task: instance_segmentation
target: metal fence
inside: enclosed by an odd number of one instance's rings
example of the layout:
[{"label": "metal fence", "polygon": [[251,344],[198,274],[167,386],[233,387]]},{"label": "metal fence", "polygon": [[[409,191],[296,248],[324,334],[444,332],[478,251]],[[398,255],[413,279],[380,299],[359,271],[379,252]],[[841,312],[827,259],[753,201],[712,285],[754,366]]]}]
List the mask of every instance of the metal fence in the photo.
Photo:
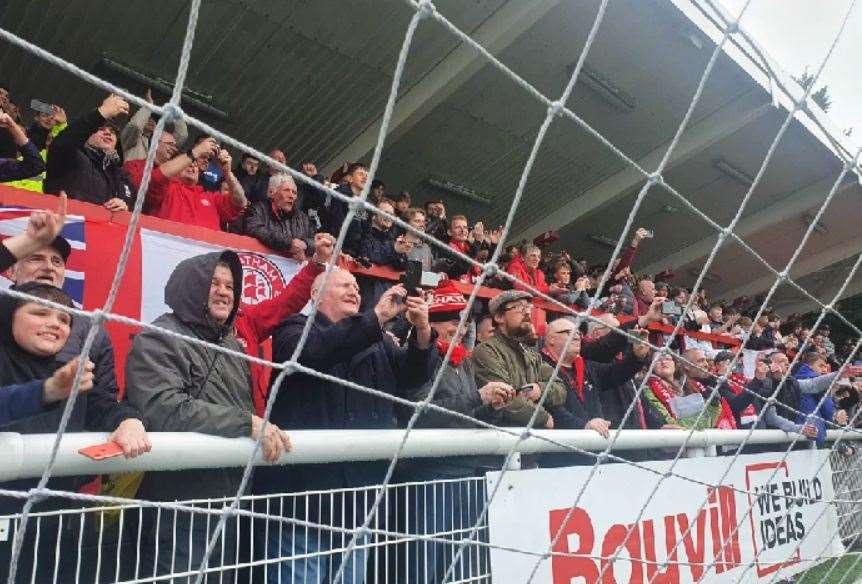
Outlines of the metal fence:
[{"label": "metal fence", "polygon": [[[185,510],[145,505],[87,506],[67,498],[52,497],[39,502],[30,516],[16,582],[43,583],[80,583],[195,582],[204,549],[230,499],[187,501]],[[366,583],[417,584],[442,582],[442,575],[462,545],[461,557],[448,581],[454,584],[491,582],[487,523],[480,524],[478,543],[464,541],[486,502],[485,478],[479,477],[392,484],[386,488],[377,514],[346,563],[344,583],[358,582],[364,574]],[[380,492],[378,487],[242,497],[239,513],[230,516],[205,569],[204,582],[272,583],[325,582],[339,569],[352,534]],[[862,507],[856,503],[862,490],[862,454],[856,441],[842,443],[830,454],[841,538],[848,547],[859,548],[862,541]],[[10,499],[0,499],[0,582],[5,582],[13,539],[20,527],[20,515],[8,514]],[[690,455],[704,456],[703,449],[693,449]]]}]

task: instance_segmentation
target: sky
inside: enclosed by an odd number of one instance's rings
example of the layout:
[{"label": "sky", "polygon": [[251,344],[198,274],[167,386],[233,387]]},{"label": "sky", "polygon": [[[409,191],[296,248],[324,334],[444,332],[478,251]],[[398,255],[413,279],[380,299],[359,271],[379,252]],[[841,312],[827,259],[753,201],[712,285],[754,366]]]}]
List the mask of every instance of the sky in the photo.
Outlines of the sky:
[{"label": "sky", "polygon": [[[806,69],[812,74],[817,71],[840,28],[852,0],[752,0],[739,23],[775,61],[787,72],[797,76]],[[815,88],[826,84],[832,101],[828,115],[838,129],[854,128],[852,139],[855,144],[862,145],[862,72],[858,63],[862,57],[862,2],[857,2],[846,27]],[[731,14],[737,16],[744,6],[747,0],[720,0]]]}]

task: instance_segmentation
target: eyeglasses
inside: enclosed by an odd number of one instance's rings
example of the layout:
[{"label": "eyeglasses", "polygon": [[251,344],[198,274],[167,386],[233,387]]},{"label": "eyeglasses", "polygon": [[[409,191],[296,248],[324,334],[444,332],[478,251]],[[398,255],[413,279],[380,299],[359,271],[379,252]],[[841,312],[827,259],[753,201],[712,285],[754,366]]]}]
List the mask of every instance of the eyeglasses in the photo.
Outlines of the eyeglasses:
[{"label": "eyeglasses", "polygon": [[[554,331],[554,334],[564,335],[567,336],[573,333],[573,329],[566,329],[568,330]],[[581,336],[579,332],[574,332],[573,337],[575,339],[579,339]]]},{"label": "eyeglasses", "polygon": [[521,303],[517,304],[510,305],[504,308],[504,311],[508,312],[509,311],[517,310],[522,312],[526,312],[531,311],[533,307],[533,303]]}]

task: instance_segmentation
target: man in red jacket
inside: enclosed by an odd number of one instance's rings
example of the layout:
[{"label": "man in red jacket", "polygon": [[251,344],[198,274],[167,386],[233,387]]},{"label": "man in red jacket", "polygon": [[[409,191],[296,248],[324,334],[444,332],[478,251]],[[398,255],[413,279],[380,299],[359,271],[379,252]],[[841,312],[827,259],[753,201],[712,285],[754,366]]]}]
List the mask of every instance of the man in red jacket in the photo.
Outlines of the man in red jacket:
[{"label": "man in red jacket", "polygon": [[[237,218],[248,204],[243,189],[231,168],[231,157],[227,151],[220,148],[213,138],[207,138],[198,142],[194,148],[161,164],[153,170],[146,203],[154,208],[156,216],[190,225],[205,227],[219,231],[222,224]],[[200,168],[198,163],[216,158],[221,167],[227,192],[207,192],[199,184]]]},{"label": "man in red jacket", "polygon": [[[235,336],[249,356],[260,357],[260,345],[271,337],[273,330],[287,317],[302,310],[310,299],[311,287],[316,277],[323,271],[333,252],[335,240],[331,235],[324,233],[315,234],[313,257],[293,278],[279,295],[254,305],[241,304],[235,323]],[[255,414],[262,417],[265,409],[270,377],[270,368],[251,362],[252,388]]]}]

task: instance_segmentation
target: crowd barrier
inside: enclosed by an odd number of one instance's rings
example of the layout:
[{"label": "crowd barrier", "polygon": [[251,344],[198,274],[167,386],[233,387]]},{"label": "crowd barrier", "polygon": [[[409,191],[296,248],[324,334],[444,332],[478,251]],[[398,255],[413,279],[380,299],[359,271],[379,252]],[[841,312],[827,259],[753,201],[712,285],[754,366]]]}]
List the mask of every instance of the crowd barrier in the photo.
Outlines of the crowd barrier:
[{"label": "crowd barrier", "polygon": [[[50,511],[38,510],[30,516],[29,538],[20,566],[19,581],[92,583],[166,581],[155,577],[155,556],[168,554],[175,583],[196,574],[199,567],[190,558],[175,557],[177,542],[185,542],[196,523],[211,534],[230,499],[183,501],[180,509],[137,502],[104,504],[69,501]],[[447,566],[460,549],[451,583],[481,582],[503,584],[516,581],[499,572],[500,554],[516,553],[499,544],[506,526],[492,506],[490,515],[478,520],[495,480],[501,480],[500,472],[483,476],[387,485],[378,512],[355,551],[366,558],[366,582],[420,584],[430,581],[434,561]],[[243,496],[238,514],[229,516],[204,582],[263,582],[266,574],[288,565],[293,574],[331,569],[341,561],[352,533],[342,514],[305,520],[301,510],[367,508],[380,492],[378,486],[349,489]],[[102,439],[102,434],[64,435],[56,474],[220,465],[225,459],[206,458],[211,450],[237,450],[236,459],[228,465],[239,466],[248,455],[249,439],[228,440],[192,435],[182,443],[179,436],[154,434],[154,451],[135,460],[89,461],[74,450],[80,445]],[[832,486],[823,500],[837,512],[837,531],[828,520],[821,527],[826,535],[809,544],[827,547],[829,537],[848,546],[855,544],[862,524],[858,494],[862,489],[862,452],[856,448],[860,433],[830,431],[829,440],[840,440],[842,446],[829,453],[830,462],[814,475],[799,479],[808,470],[786,474],[795,481],[828,480]],[[398,431],[351,433],[293,432],[294,451],[279,461],[284,464],[344,460],[386,459],[392,456]],[[408,458],[472,454],[502,454],[510,447],[508,433],[486,430],[445,432],[415,430],[403,455]],[[715,448],[743,442],[745,431],[696,431],[687,442],[685,431],[622,431],[613,451],[622,457],[633,448],[677,448],[685,445],[692,464],[717,454]],[[555,441],[593,451],[602,450],[608,442],[589,431],[536,431],[537,436],[553,436]],[[781,459],[792,436],[776,431],[754,431],[747,444],[774,444],[774,459]],[[0,516],[0,559],[7,554],[19,525],[20,515]],[[53,435],[23,437],[31,442],[22,452],[38,461],[19,476],[38,476],[39,450],[47,448]],[[563,448],[532,437],[518,447],[520,453],[560,452]],[[530,470],[509,468],[506,478],[512,485],[543,472],[566,472],[574,469]],[[527,532],[530,521],[528,509],[548,493],[532,489],[531,501],[519,499],[525,514],[516,520]],[[591,488],[602,496],[621,487],[599,472],[591,481]],[[808,568],[834,555],[828,552],[804,554],[798,569]],[[740,456],[735,465],[762,470],[761,455]],[[9,435],[0,435],[0,456],[22,446]],[[290,536],[291,541],[311,542],[310,551],[304,546],[279,551],[274,544]],[[747,531],[746,507],[738,504],[733,515]],[[146,539],[152,525],[169,537],[156,542]],[[690,563],[681,562],[679,581],[686,582]],[[66,459],[72,455],[87,461],[83,466],[70,466]],[[791,454],[810,459],[820,451],[807,450]],[[731,461],[726,455],[709,464],[718,467]],[[601,468],[632,470],[611,462]],[[349,565],[348,574],[362,569],[358,562]],[[791,469],[802,457],[783,460]],[[554,490],[566,487],[573,492],[579,484],[557,485]],[[535,555],[520,559],[526,565],[539,558]],[[701,531],[701,551],[710,549]],[[704,565],[712,559],[708,551],[701,559]],[[471,529],[479,520],[478,531],[469,539]],[[685,459],[676,472],[686,474]],[[814,528],[813,513],[804,519]],[[730,487],[746,487],[728,479]],[[758,507],[749,499],[748,507]]]}]

